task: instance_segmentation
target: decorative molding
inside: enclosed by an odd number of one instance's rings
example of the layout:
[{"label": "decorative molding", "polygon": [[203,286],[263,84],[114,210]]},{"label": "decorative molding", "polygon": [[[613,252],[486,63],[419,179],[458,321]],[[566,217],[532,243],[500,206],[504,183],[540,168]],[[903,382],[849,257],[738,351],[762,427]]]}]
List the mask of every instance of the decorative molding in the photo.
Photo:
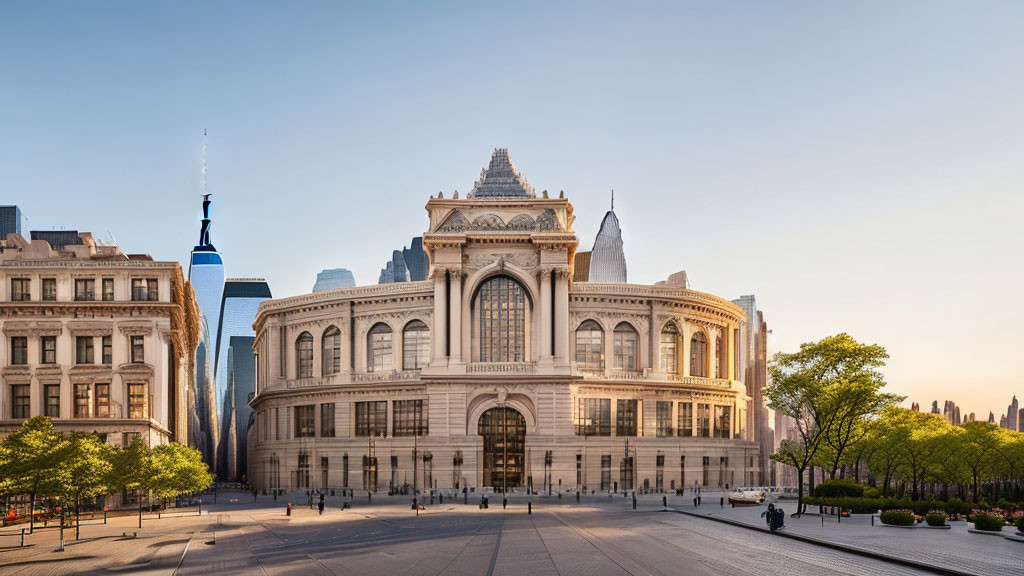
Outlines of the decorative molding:
[{"label": "decorative molding", "polygon": [[536,374],[536,362],[477,362],[466,365],[466,374]]},{"label": "decorative molding", "polygon": [[532,269],[539,265],[539,255],[535,252],[528,252],[518,251],[516,252],[494,252],[483,254],[475,254],[471,256],[464,256],[465,267],[471,270],[478,270],[490,265],[495,262],[508,263],[512,264],[522,269]]},{"label": "decorative molding", "polygon": [[124,336],[147,336],[153,334],[153,326],[149,325],[129,324],[118,324],[118,329]]}]

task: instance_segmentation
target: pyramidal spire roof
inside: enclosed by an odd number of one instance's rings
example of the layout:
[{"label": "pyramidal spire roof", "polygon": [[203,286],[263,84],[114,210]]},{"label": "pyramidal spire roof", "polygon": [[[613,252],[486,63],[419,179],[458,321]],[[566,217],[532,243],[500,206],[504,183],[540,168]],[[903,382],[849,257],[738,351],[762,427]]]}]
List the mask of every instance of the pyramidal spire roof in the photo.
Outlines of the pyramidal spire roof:
[{"label": "pyramidal spire roof", "polygon": [[510,158],[508,149],[494,149],[488,168],[482,170],[480,179],[476,181],[472,190],[467,197],[472,198],[535,198],[534,190],[525,179],[522,174],[517,172]]},{"label": "pyramidal spire roof", "polygon": [[606,214],[603,219],[595,241],[590,260],[589,282],[610,283],[627,283],[627,272],[619,221],[613,210],[614,195],[611,208]]}]

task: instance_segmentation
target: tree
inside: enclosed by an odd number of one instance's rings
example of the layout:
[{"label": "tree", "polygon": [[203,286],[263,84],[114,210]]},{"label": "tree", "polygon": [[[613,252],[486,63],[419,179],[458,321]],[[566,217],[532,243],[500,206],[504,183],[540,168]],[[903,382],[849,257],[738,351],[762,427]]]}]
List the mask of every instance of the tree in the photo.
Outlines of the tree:
[{"label": "tree", "polygon": [[153,473],[151,450],[141,438],[137,437],[131,444],[123,449],[114,448],[109,455],[111,466],[106,478],[105,482],[110,492],[122,492],[135,491],[138,495],[139,527],[142,528],[142,509],[143,503],[142,492],[147,488]]},{"label": "tree", "polygon": [[891,483],[901,463],[901,456],[899,448],[909,438],[911,429],[907,416],[908,411],[893,407],[884,411],[881,417],[871,423],[864,441],[869,447],[867,451],[869,454],[868,465],[874,476],[882,478],[882,495],[888,497]]},{"label": "tree", "polygon": [[977,421],[963,423],[962,432],[957,437],[958,441],[955,452],[960,462],[967,468],[972,484],[972,498],[974,502],[978,502],[978,489],[979,481],[988,479],[1000,446],[999,435],[999,428],[993,423]]},{"label": "tree", "polygon": [[62,466],[61,461],[66,455],[65,448],[68,441],[55,431],[51,419],[39,415],[24,421],[20,430],[7,437],[2,443],[6,461],[0,467],[0,478],[5,478],[11,492],[30,495],[30,533],[34,532],[34,520],[37,497],[57,494],[60,490]]},{"label": "tree", "polygon": [[153,473],[148,485],[155,495],[165,500],[184,494],[204,490],[212,484],[214,479],[199,450],[174,442],[155,447],[152,451],[152,467]]},{"label": "tree", "polygon": [[771,408],[793,418],[799,438],[788,445],[785,452],[780,452],[778,460],[795,467],[798,474],[798,513],[802,511],[804,471],[815,461],[823,444],[829,453],[831,475],[841,465],[846,451],[866,434],[865,420],[898,401],[898,397],[880,392],[885,382],[878,370],[888,356],[881,346],[861,344],[844,333],[824,338],[820,342],[804,343],[796,353],[779,353],[774,357],[771,369],[773,384],[765,391]]},{"label": "tree", "polygon": [[918,500],[919,496],[918,486],[924,481],[930,470],[935,464],[933,457],[942,445],[937,441],[944,433],[949,425],[939,414],[921,413],[900,408],[903,417],[908,428],[907,433],[902,435],[902,441],[895,447],[900,455],[905,473],[904,478],[912,483],[912,500]]},{"label": "tree", "polygon": [[109,459],[112,449],[99,440],[98,436],[89,433],[73,432],[63,448],[64,455],[60,460],[60,493],[75,504],[76,541],[79,537],[80,523],[80,507],[82,500],[94,497],[104,492],[107,486],[105,481],[112,467]]}]

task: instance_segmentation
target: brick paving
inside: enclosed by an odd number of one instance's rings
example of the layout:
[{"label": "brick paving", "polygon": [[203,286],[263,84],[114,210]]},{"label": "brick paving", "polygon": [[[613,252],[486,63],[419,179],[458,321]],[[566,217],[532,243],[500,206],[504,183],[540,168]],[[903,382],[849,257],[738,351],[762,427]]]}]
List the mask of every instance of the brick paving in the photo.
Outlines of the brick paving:
[{"label": "brick paving", "polygon": [[[661,511],[661,496],[641,497],[636,511],[628,498],[585,497],[579,505],[572,496],[561,500],[535,496],[534,514],[526,515],[526,497],[514,496],[503,512],[499,498],[492,498],[490,510],[478,510],[475,497],[468,506],[449,500],[415,516],[406,497],[375,496],[371,507],[362,495],[350,510],[339,510],[340,498],[328,498],[328,508],[322,517],[305,507],[297,507],[290,518],[283,513],[284,500],[221,497],[221,505],[204,507],[204,515],[146,519],[140,531],[134,517],[112,518],[108,525],[92,523],[82,526],[83,541],[69,544],[64,552],[56,552],[58,534],[52,527],[28,537],[29,548],[17,548],[16,529],[0,530],[0,574],[17,576],[106,573],[203,575],[220,574],[399,576],[437,575],[452,576],[587,576],[732,575],[743,576],[914,575],[926,572],[705,520]],[[1011,560],[1024,557],[1024,544],[958,533],[956,529],[929,534],[843,524],[822,529],[819,523],[815,532],[810,520],[791,523],[791,529],[895,553],[928,545],[934,548],[917,553],[933,561],[954,561],[954,557],[974,559],[957,564],[989,567],[977,574],[1024,574]],[[717,498],[706,497],[703,510],[753,521],[761,511],[718,508]],[[689,498],[671,498],[670,505],[686,509]]]}]

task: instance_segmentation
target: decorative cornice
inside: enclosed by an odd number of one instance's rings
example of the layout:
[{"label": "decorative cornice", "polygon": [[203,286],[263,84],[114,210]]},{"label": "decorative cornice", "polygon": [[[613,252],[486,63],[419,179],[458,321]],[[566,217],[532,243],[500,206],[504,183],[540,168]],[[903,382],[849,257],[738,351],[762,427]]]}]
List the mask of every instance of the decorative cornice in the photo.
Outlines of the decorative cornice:
[{"label": "decorative cornice", "polygon": [[153,325],[127,324],[118,324],[118,329],[124,336],[145,336],[153,334]]}]

